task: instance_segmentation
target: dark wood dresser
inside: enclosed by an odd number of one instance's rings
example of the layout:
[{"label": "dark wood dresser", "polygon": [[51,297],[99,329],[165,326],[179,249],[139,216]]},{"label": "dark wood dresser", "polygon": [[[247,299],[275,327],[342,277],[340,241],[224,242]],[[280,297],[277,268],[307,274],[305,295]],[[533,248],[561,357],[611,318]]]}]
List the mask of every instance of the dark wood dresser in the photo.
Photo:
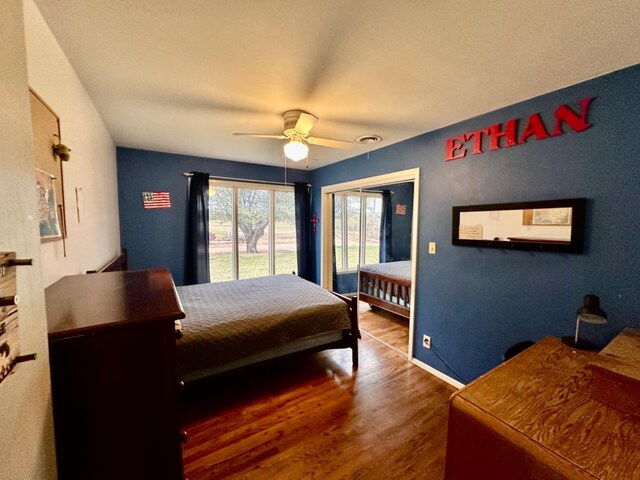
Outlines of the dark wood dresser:
[{"label": "dark wood dresser", "polygon": [[[640,480],[640,412],[614,408],[612,402],[600,400],[600,387],[593,382],[594,369],[603,363],[603,356],[611,357],[607,348],[600,353],[575,349],[563,344],[559,338],[548,337],[474,381],[453,395],[450,402],[445,480],[485,479],[498,480],[558,480],[565,479]],[[611,384],[627,385],[618,376]],[[604,360],[621,362],[619,357]],[[626,365],[636,365],[633,357]],[[620,338],[626,342],[629,333]]]},{"label": "dark wood dresser", "polygon": [[182,479],[182,466],[179,418],[179,388],[176,371],[175,321],[184,317],[169,271],[165,268],[139,271],[116,272],[69,276],[63,278],[46,289],[46,296],[55,434],[59,479],[66,479],[135,479]]}]

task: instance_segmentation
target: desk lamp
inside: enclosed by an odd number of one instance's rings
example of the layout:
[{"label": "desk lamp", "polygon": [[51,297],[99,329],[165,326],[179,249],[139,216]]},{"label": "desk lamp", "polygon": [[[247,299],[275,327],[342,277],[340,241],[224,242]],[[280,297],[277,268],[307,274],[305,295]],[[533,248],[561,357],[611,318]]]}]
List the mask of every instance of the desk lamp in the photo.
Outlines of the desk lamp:
[{"label": "desk lamp", "polygon": [[593,350],[595,349],[594,345],[589,342],[585,341],[579,339],[579,332],[580,322],[583,322],[593,324],[603,324],[607,323],[607,315],[600,307],[600,300],[598,296],[591,294],[584,295],[584,297],[582,306],[577,310],[577,315],[575,335],[574,337],[563,337],[562,342],[574,348],[589,350]]}]

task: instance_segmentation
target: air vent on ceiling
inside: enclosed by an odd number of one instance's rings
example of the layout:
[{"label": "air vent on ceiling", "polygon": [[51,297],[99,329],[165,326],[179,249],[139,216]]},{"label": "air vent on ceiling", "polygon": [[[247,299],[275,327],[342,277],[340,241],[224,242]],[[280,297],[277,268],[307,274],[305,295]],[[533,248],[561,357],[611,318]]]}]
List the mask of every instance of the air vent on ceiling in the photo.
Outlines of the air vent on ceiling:
[{"label": "air vent on ceiling", "polygon": [[355,139],[356,143],[363,144],[371,144],[380,142],[382,139],[380,136],[376,135],[365,135],[357,138]]}]

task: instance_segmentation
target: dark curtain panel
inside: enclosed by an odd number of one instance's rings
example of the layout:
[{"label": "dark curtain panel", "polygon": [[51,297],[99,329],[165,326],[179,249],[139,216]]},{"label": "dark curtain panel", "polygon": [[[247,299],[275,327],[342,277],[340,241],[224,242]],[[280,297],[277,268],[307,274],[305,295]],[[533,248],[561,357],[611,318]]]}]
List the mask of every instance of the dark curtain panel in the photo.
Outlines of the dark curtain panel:
[{"label": "dark curtain panel", "polygon": [[393,261],[392,246],[392,211],[391,192],[388,190],[382,190],[382,208],[380,232],[380,244],[379,259],[380,263],[384,263]]},{"label": "dark curtain panel", "polygon": [[185,285],[190,285],[210,282],[209,249],[209,227],[208,223],[209,211],[209,173],[194,172],[190,181],[188,207],[186,258]]},{"label": "dark curtain panel", "polygon": [[313,274],[312,269],[311,233],[310,229],[311,225],[311,216],[310,189],[307,183],[296,182],[294,185],[296,228],[297,254],[298,276],[307,280],[312,281]]}]

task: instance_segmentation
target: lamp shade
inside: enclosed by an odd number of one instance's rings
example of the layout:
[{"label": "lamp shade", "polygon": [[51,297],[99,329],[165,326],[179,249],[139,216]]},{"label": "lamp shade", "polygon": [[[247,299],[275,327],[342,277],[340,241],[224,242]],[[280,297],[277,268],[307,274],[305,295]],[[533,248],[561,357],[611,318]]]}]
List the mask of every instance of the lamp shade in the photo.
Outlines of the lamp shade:
[{"label": "lamp shade", "polygon": [[589,350],[596,350],[595,346],[591,343],[580,339],[579,334],[580,324],[581,322],[593,324],[603,324],[607,323],[607,315],[600,307],[600,301],[599,297],[593,294],[588,294],[583,297],[583,304],[577,311],[576,328],[574,337],[562,337],[562,342],[574,348]]},{"label": "lamp shade", "polygon": [[600,300],[598,295],[588,294],[584,296],[583,305],[577,310],[577,314],[580,321],[593,324],[602,324],[607,323],[607,315],[600,307]]},{"label": "lamp shade", "polygon": [[304,159],[307,157],[309,149],[308,146],[299,140],[292,139],[292,140],[284,145],[284,153],[286,157],[293,161],[299,161]]}]

